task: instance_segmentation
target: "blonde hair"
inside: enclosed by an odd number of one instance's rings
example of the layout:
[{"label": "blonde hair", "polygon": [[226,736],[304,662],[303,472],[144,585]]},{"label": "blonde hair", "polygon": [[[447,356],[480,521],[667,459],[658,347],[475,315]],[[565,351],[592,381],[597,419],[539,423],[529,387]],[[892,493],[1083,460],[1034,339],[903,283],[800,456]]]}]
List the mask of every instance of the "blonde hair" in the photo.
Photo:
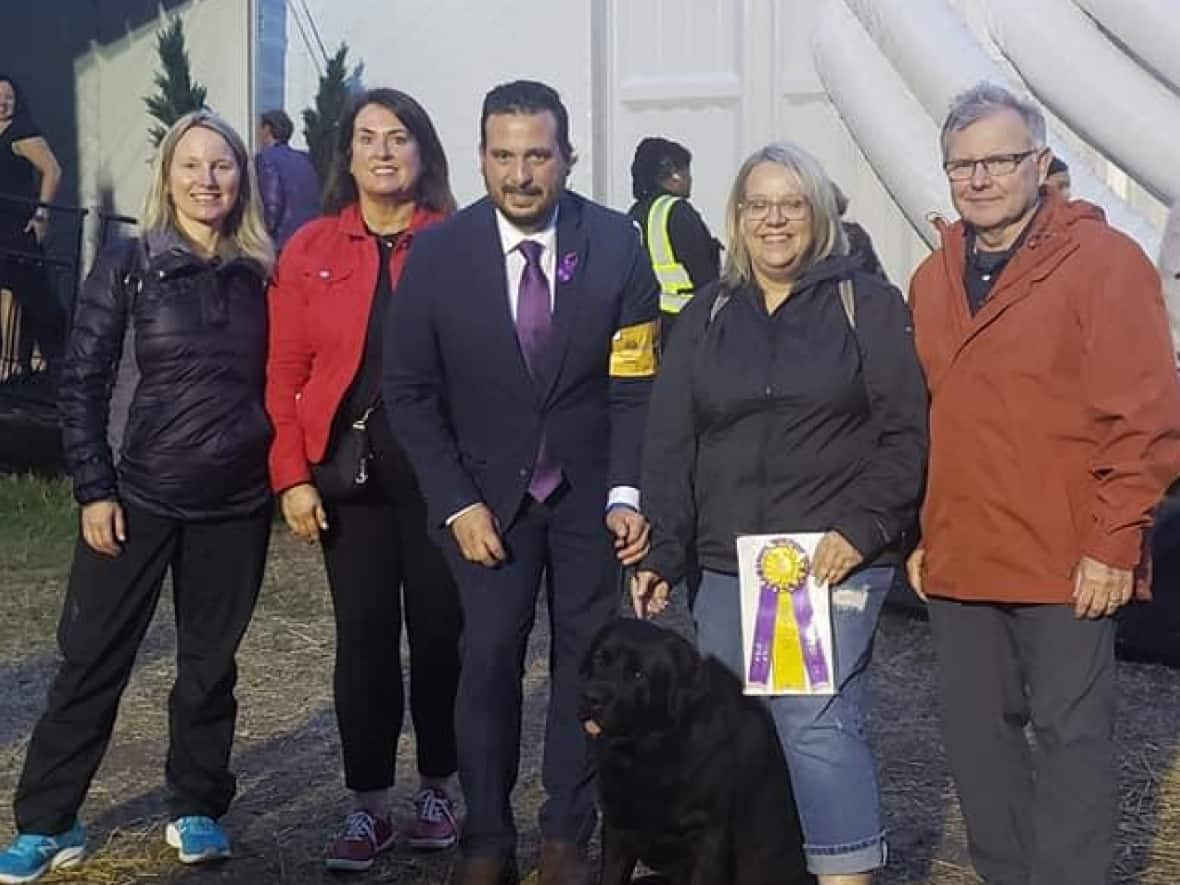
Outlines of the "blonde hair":
[{"label": "blonde hair", "polygon": [[242,257],[251,259],[259,264],[265,274],[269,274],[274,264],[274,247],[265,227],[255,172],[244,142],[238,134],[224,119],[209,110],[198,110],[184,115],[168,130],[161,142],[154,159],[151,185],[145,199],[142,226],[145,235],[157,232],[183,236],[169,189],[170,170],[178,143],[187,132],[199,126],[219,134],[230,147],[240,171],[239,189],[236,202],[225,221],[217,250],[219,257],[225,260]]},{"label": "blonde hair", "polygon": [[801,192],[810,207],[811,244],[798,261],[799,273],[803,273],[817,262],[833,254],[839,255],[848,254],[848,242],[841,223],[835,187],[820,163],[809,153],[797,145],[787,142],[774,142],[765,146],[749,156],[740,167],[731,189],[726,210],[726,226],[728,241],[727,255],[722,281],[728,288],[736,288],[749,283],[753,278],[752,262],[741,231],[741,207],[745,198],[745,187],[749,176],[755,167],[764,162],[775,163],[787,169],[798,180]]}]

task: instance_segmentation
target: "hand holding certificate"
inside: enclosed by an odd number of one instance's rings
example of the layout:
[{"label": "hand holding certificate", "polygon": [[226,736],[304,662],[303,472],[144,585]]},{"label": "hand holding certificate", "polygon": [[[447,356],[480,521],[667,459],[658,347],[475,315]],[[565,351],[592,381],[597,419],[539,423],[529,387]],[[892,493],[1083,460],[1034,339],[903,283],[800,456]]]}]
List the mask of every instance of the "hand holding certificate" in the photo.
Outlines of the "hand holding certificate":
[{"label": "hand holding certificate", "polygon": [[769,695],[792,694],[831,694],[836,690],[829,589],[827,584],[818,582],[812,571],[812,561],[823,533],[790,534],[738,536],[737,544],[743,632],[744,688],[747,694]]}]

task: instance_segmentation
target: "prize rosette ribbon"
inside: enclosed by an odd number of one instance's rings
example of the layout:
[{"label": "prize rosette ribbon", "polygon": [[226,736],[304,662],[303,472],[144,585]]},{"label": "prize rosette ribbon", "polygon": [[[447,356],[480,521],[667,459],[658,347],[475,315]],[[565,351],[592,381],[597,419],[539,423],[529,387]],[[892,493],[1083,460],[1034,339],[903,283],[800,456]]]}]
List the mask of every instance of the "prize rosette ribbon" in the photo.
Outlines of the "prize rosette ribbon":
[{"label": "prize rosette ribbon", "polygon": [[799,544],[786,537],[768,542],[758,555],[756,567],[760,590],[747,680],[752,684],[767,685],[774,691],[803,692],[830,684],[831,672],[815,621],[808,589],[810,563],[807,553]]}]

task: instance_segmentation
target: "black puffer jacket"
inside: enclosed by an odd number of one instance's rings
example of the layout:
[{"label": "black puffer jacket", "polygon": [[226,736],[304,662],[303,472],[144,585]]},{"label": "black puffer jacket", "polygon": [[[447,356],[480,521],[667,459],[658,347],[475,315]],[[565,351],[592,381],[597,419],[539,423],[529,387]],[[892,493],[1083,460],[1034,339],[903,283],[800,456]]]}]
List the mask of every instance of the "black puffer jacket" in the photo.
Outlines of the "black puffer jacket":
[{"label": "black puffer jacket", "polygon": [[[789,299],[772,315],[767,315],[761,293],[752,285],[737,290],[711,319],[718,286],[706,287],[683,312],[652,393],[643,461],[641,504],[653,527],[651,551],[642,566],[673,582],[683,577],[690,552],[707,569],[736,574],[736,537],[741,534],[838,530],[864,557],[865,565],[898,561],[895,548],[903,531],[913,522],[922,489],[927,448],[927,402],[925,385],[914,348],[909,311],[897,290],[879,278],[858,270],[858,258],[834,257],[823,260],[801,279]],[[843,277],[854,281],[855,331],[842,307],[837,286]]]},{"label": "black puffer jacket", "polygon": [[267,331],[263,273],[255,262],[240,258],[223,264],[199,259],[176,238],[152,236],[144,247],[137,241],[118,247],[100,258],[81,291],[62,373],[59,402],[66,459],[79,503],[118,498],[164,516],[183,519],[225,518],[252,512],[269,500],[266,460],[271,430],[263,405]]}]

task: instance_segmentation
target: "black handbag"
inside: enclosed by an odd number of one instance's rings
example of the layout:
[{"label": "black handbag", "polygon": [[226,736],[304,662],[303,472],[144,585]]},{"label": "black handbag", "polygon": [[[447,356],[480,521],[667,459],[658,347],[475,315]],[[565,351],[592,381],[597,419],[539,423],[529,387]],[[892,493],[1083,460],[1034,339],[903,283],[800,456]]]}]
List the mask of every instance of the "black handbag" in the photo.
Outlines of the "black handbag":
[{"label": "black handbag", "polygon": [[367,424],[379,405],[375,401],[362,415],[341,427],[339,432],[335,434],[327,456],[321,463],[312,465],[313,480],[319,493],[324,500],[345,501],[359,497],[365,490],[371,477],[370,463],[374,457]]}]

